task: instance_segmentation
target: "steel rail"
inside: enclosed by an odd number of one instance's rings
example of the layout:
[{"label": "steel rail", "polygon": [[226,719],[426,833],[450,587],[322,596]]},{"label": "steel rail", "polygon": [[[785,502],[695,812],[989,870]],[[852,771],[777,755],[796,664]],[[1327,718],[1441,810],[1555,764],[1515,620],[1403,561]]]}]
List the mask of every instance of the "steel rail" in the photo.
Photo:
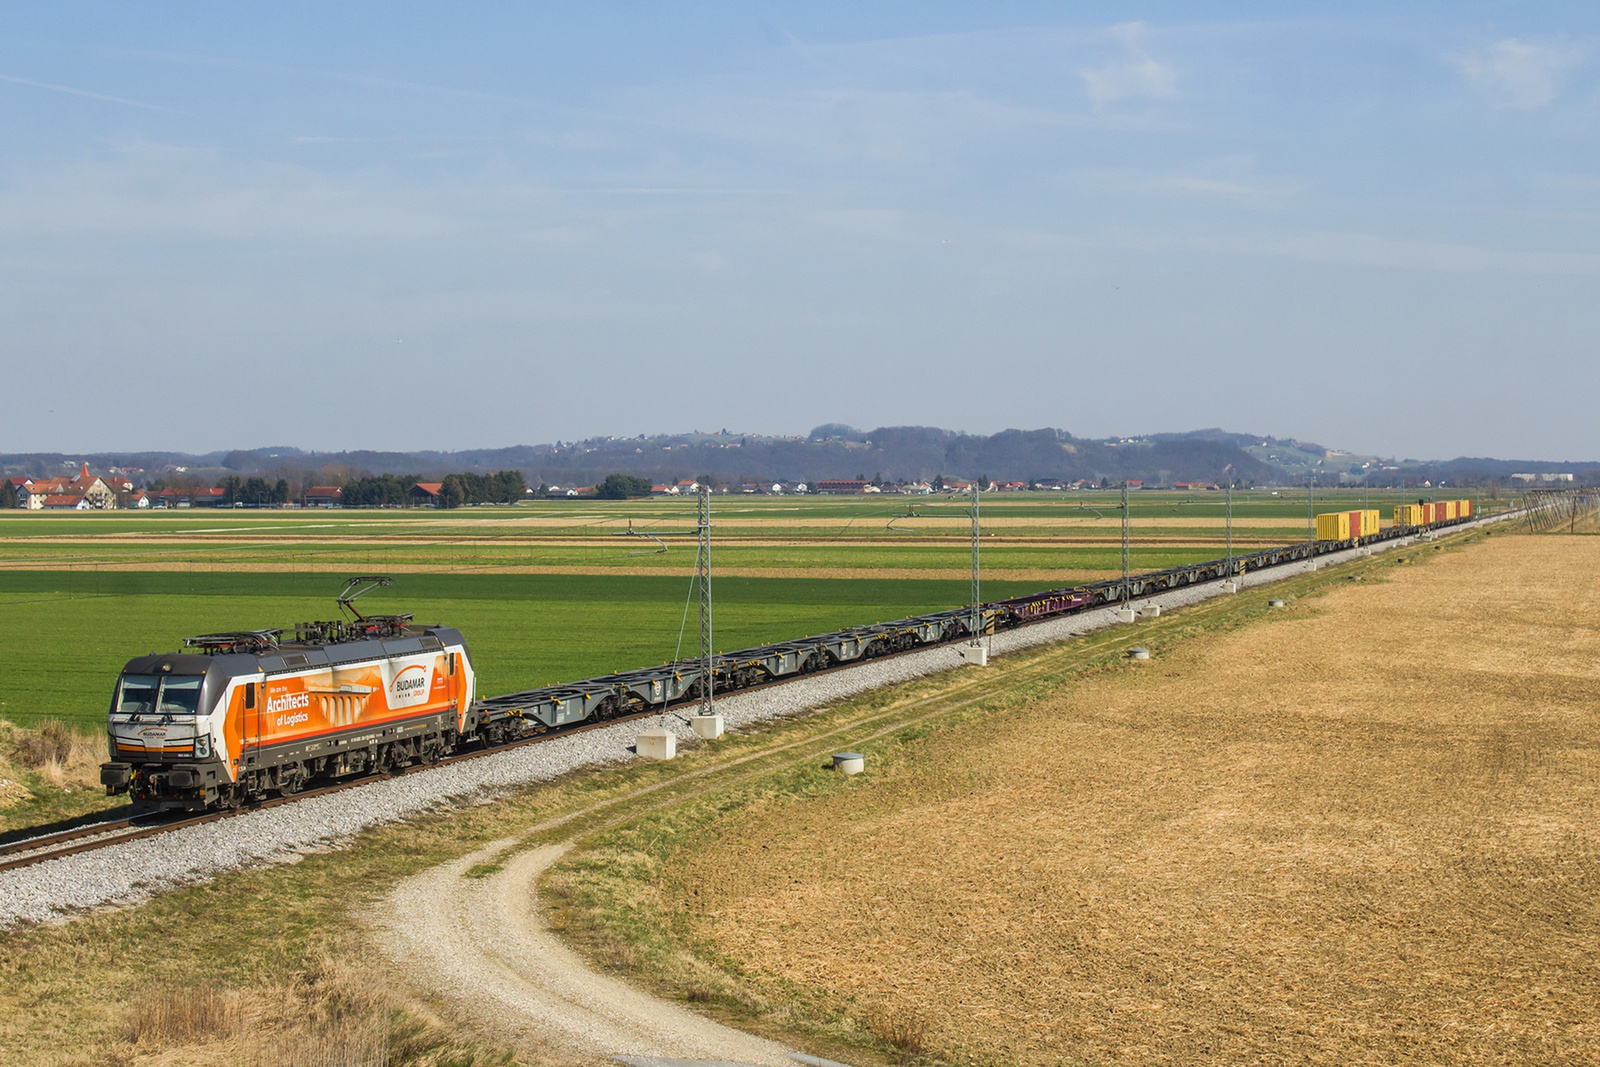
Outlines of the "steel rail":
[{"label": "steel rail", "polygon": [[11,840],[0,845],[0,857],[47,848],[66,842],[113,831],[124,827],[141,818],[149,818],[149,812],[90,823],[64,830]]}]

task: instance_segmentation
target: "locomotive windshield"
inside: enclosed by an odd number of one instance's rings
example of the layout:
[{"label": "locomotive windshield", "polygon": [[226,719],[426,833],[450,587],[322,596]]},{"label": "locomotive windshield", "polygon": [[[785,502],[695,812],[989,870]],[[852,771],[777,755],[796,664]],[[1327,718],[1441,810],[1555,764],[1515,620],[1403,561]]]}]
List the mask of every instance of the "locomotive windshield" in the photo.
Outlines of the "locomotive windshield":
[{"label": "locomotive windshield", "polygon": [[159,680],[157,677],[125,676],[122,681],[119,711],[125,714],[143,714],[154,713]]},{"label": "locomotive windshield", "polygon": [[142,676],[131,675],[123,677],[118,709],[120,713],[131,715],[195,715],[198,709],[203,676]]},{"label": "locomotive windshield", "polygon": [[161,714],[195,714],[198,708],[203,677],[199,676],[170,676],[163,680],[158,709]]}]

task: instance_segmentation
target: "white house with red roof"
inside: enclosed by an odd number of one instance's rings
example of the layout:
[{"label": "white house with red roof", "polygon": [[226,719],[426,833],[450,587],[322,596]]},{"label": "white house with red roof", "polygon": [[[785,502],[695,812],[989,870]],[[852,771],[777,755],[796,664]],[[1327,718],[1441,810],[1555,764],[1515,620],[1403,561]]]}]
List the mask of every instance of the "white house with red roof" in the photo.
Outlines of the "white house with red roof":
[{"label": "white house with red roof", "polygon": [[20,507],[37,510],[49,507],[61,509],[69,506],[63,503],[47,504],[51,497],[77,496],[87,502],[86,506],[70,505],[73,510],[110,510],[116,508],[116,493],[100,478],[90,474],[85,462],[78,476],[70,479],[64,476],[43,480],[29,479],[16,490]]}]

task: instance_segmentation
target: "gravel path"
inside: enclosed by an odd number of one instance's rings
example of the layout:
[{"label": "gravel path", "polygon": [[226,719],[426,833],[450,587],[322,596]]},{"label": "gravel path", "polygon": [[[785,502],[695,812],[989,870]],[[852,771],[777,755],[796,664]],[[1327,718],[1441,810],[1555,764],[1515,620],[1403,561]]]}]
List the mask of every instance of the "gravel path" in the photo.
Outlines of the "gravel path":
[{"label": "gravel path", "polygon": [[[241,867],[295,861],[307,853],[339,847],[364,829],[447,807],[483,802],[510,788],[546,781],[577,768],[632,760],[634,734],[649,727],[666,727],[687,741],[694,736],[684,715],[666,714],[589,731],[480,758],[72,856],[0,874],[0,930],[20,923],[58,921],[100,906],[134,904],[172,886],[195,883]],[[955,647],[941,647],[722,699],[716,704],[729,729],[822,706],[870,690],[960,667],[962,658]],[[990,653],[998,655],[1053,642],[1116,624],[1114,609],[1102,609],[993,636]],[[1138,602],[1174,608],[1221,594],[1220,583],[1209,583]],[[1299,563],[1245,576],[1243,586],[1253,588],[1306,572],[1311,566]],[[1321,558],[1317,567],[1342,562],[1367,550],[1354,550]],[[1372,547],[1377,553],[1412,543],[1408,539]]]},{"label": "gravel path", "polygon": [[536,879],[566,852],[568,844],[552,845],[511,856],[503,870],[483,878],[462,877],[471,866],[490,861],[517,842],[507,839],[406,880],[386,900],[379,916],[383,948],[413,980],[451,999],[484,1021],[502,1040],[526,1044],[547,1055],[560,1050],[575,1059],[623,1054],[793,1067],[785,1047],[731,1028],[593,971],[547,927],[537,908]]}]

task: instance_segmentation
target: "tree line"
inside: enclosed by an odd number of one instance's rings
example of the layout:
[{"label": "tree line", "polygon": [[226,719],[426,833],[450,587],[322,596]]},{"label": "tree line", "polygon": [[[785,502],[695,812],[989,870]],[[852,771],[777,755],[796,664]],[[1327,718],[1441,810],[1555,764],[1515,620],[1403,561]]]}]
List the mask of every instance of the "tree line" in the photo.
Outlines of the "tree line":
[{"label": "tree line", "polygon": [[290,486],[286,479],[280,478],[274,483],[268,483],[265,479],[254,476],[242,479],[237,476],[228,476],[217,482],[217,487],[224,490],[223,503],[229,506],[238,503],[258,506],[287,503],[290,498]]},{"label": "tree line", "polygon": [[[453,508],[467,504],[514,503],[525,498],[527,487],[521,471],[508,470],[485,475],[467,472],[445,476],[441,481],[437,496],[438,507]],[[416,475],[397,476],[386,474],[378,476],[363,476],[351,479],[342,486],[341,503],[347,507],[404,507],[420,502],[412,490],[422,480]]]},{"label": "tree line", "polygon": [[[447,475],[442,479],[437,498],[438,506],[452,508],[468,504],[517,502],[526,496],[526,482],[521,472],[512,470],[483,475],[464,473]],[[364,473],[348,478],[341,486],[341,505],[349,507],[407,507],[423,503],[412,490],[422,480],[420,475],[372,475]],[[310,483],[302,484],[297,491],[286,478],[278,478],[275,483],[253,476],[245,478],[230,474],[217,481],[214,486],[223,490],[221,505],[270,506],[302,501]],[[175,488],[193,498],[203,486],[198,479],[173,479]],[[170,487],[160,479],[150,485],[152,494]],[[5,491],[0,489],[0,507],[5,506]],[[15,507],[15,492],[11,496]]]}]

